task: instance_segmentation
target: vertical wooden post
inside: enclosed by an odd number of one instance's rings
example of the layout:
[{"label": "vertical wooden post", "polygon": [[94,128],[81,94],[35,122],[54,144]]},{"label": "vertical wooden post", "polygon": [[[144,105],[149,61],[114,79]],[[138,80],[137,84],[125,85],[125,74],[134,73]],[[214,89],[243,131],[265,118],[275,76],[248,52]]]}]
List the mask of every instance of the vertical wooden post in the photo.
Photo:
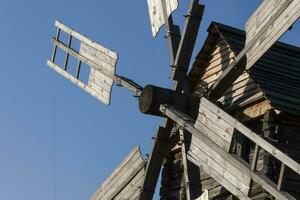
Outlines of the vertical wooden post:
[{"label": "vertical wooden post", "polygon": [[188,166],[186,153],[185,136],[185,131],[184,129],[180,129],[179,131],[180,137],[180,141],[182,157],[183,168],[183,172],[185,184],[186,196],[186,200],[191,200],[190,187],[189,175],[188,170]]}]

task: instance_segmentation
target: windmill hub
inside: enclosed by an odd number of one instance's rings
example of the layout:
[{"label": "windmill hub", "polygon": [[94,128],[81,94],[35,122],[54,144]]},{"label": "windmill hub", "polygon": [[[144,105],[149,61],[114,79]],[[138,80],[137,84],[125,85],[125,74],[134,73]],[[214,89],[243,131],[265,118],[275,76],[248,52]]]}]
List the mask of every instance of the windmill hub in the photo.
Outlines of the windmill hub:
[{"label": "windmill hub", "polygon": [[184,112],[186,111],[188,106],[187,106],[190,100],[189,96],[181,93],[176,92],[170,89],[163,88],[151,85],[147,85],[143,90],[140,96],[139,101],[139,108],[142,113],[147,114],[158,116],[162,116],[162,114],[159,109],[160,105],[165,104],[171,105],[179,110]]}]

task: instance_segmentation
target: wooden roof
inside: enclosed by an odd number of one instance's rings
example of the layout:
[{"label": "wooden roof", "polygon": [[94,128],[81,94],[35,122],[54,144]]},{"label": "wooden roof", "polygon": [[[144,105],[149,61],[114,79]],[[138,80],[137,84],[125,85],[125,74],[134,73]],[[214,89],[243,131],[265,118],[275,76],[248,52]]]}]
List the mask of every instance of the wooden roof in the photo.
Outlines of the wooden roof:
[{"label": "wooden roof", "polygon": [[[248,96],[244,94],[232,99],[232,92],[233,88],[237,88],[238,84],[232,87],[231,90],[226,92],[224,97],[219,100],[226,107],[230,110],[239,107],[245,106],[245,105],[261,99],[267,99],[275,109],[299,116],[300,116],[300,48],[298,47],[280,42],[276,42],[270,50],[247,72],[242,76],[250,76],[243,91],[247,91]],[[226,52],[226,58],[230,63],[243,48],[245,41],[245,32],[241,30],[218,23],[213,22],[208,29],[208,36],[202,48],[197,56],[189,75],[189,79],[193,94],[199,94],[205,89],[201,83],[206,73],[209,69],[209,65],[212,61],[212,55],[216,55],[216,50],[220,52],[225,52],[228,48],[231,53]],[[218,73],[219,76],[226,67],[222,65]],[[230,98],[227,98],[226,93],[231,93]],[[211,85],[207,82],[208,87]],[[222,62],[226,59],[222,58]]]}]

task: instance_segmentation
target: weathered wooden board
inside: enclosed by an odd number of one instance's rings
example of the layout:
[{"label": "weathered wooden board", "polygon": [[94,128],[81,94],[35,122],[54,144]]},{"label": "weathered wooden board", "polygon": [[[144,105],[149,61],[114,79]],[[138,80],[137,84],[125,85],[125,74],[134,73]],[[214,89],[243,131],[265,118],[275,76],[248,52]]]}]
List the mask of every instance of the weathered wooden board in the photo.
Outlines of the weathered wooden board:
[{"label": "weathered wooden board", "polygon": [[[249,199],[246,193],[249,179],[254,181],[275,197],[277,199],[295,199],[288,193],[278,190],[275,183],[271,181],[268,177],[251,170],[245,162],[239,158],[227,152],[204,134],[202,130],[198,130],[194,125],[193,120],[179,111],[169,106],[164,105],[160,107],[161,112],[166,116],[175,121],[179,125],[181,126],[192,134],[192,143],[190,151],[188,153],[189,160],[195,164],[200,166],[212,177],[230,192],[241,199]],[[252,132],[251,137],[249,134],[249,130],[239,122],[220,110],[219,108],[204,98],[202,98],[203,104],[216,114],[250,139],[261,146],[268,152],[275,157],[288,165],[292,169],[298,171],[299,164],[291,159],[276,148],[261,138],[258,139],[259,136]]]},{"label": "weathered wooden board", "polygon": [[254,13],[249,19],[245,26],[246,32],[246,43],[245,48],[249,48],[247,52],[247,67],[245,68],[250,68],[281,36],[285,33],[300,16],[300,0],[265,0]]},{"label": "weathered wooden board", "polygon": [[92,197],[91,200],[101,200],[124,199],[128,199],[133,196],[137,197],[139,194],[139,187],[141,186],[145,173],[145,164],[146,164],[141,155],[139,147],[137,145],[132,151],[123,161],[113,172],[102,184]]},{"label": "weathered wooden board", "polygon": [[81,34],[80,33],[75,31],[71,28],[58,21],[56,21],[55,24],[56,27],[62,30],[73,37],[86,44],[92,47],[101,52],[105,55],[107,55],[111,57],[111,58],[117,60],[118,58],[118,54],[113,51],[103,46]]},{"label": "weathered wooden board", "polygon": [[[115,74],[118,55],[114,52],[91,40],[85,36],[79,33],[68,27],[60,22],[56,21],[55,26],[59,29],[67,33],[70,37],[79,40],[80,45],[79,48],[79,52],[73,49],[72,48],[72,40],[70,39],[68,44],[64,43],[57,38],[52,40],[55,46],[58,47],[67,53],[67,59],[70,55],[76,58],[80,62],[84,63],[90,67],[89,72],[88,83],[86,84],[80,81],[80,68],[78,68],[78,74],[74,75],[74,76],[65,70],[65,72],[61,71],[55,63],[49,60],[48,65],[62,75],[67,78],[93,96],[107,105],[109,105],[111,97],[111,92],[114,81],[116,78]],[[67,60],[66,58],[65,69],[67,68]]]},{"label": "weathered wooden board", "polygon": [[234,127],[234,129],[235,129],[255,143],[257,144],[266,151],[273,156],[288,166],[292,169],[297,173],[300,174],[300,164],[296,162],[288,156],[268,142],[266,141],[261,137],[249,129],[237,120],[232,117],[228,114],[224,112],[219,108],[205,98],[201,98],[201,103],[211,110],[213,112],[218,116]]},{"label": "weathered wooden board", "polygon": [[[164,16],[162,4],[163,3],[162,0],[147,0],[149,12],[150,19],[152,31],[153,36],[155,37],[159,31],[160,27],[166,23]],[[168,16],[177,9],[178,5],[178,0],[164,0],[166,6],[167,14]]]},{"label": "weathered wooden board", "polygon": [[246,26],[246,35],[247,39],[245,47],[239,54],[236,59],[222,74],[219,78],[210,88],[210,97],[212,100],[216,100],[220,98],[224,93],[239,76],[241,74],[246,70],[249,70],[266,52],[293,24],[300,16],[300,0],[265,0],[257,10],[250,18]]},{"label": "weathered wooden board", "polygon": [[202,195],[198,198],[195,200],[209,200],[209,195],[208,190],[205,190]]},{"label": "weathered wooden board", "polygon": [[52,62],[48,60],[47,63],[48,66],[64,77],[88,93],[104,103],[108,105],[109,104],[110,94],[110,93],[102,91],[100,94],[97,89],[98,88],[92,87],[91,87],[88,85],[87,85],[78,79],[74,76],[63,69],[59,66]]},{"label": "weathered wooden board", "polygon": [[250,177],[237,167],[232,164],[228,161],[226,157],[224,157],[216,152],[213,148],[196,137],[192,137],[192,143],[190,149],[188,153],[188,158],[197,165],[202,166],[205,171],[213,178],[222,185],[233,194],[242,199],[249,199],[247,196],[249,190],[250,182]]},{"label": "weathered wooden board", "polygon": [[215,143],[226,151],[229,151],[234,131],[234,130],[233,126],[229,124],[221,118],[220,118],[208,108],[201,102],[199,108],[199,113],[197,119],[195,123],[195,127],[199,130],[203,130],[202,133],[207,133],[206,136],[215,142]]}]

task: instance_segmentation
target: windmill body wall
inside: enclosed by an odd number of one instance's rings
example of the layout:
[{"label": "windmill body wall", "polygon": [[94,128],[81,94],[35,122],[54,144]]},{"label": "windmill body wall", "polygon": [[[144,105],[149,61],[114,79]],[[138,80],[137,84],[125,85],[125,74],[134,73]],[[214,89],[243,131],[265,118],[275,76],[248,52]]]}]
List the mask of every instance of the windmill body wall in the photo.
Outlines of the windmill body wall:
[{"label": "windmill body wall", "polygon": [[[236,57],[236,53],[232,49],[230,45],[223,39],[220,37],[216,37],[217,42],[207,54],[201,64],[197,64],[196,60],[194,67],[194,71],[196,67],[197,68],[202,71],[197,75],[198,77],[197,82],[193,84],[193,91],[194,95],[199,95],[202,91],[206,90],[214,84],[216,80],[220,77],[224,70],[232,63],[233,63]],[[222,106],[223,108],[228,109],[235,106],[245,105],[255,100],[264,98],[262,92],[257,85],[251,78],[247,72],[244,72],[233,84],[218,101]],[[203,57],[199,57],[198,59],[203,59]]]},{"label": "windmill body wall", "polygon": [[[300,72],[295,66],[300,64],[299,48],[277,42],[265,56],[253,67],[252,71],[244,72],[233,84],[218,101],[220,107],[221,107],[253,131],[271,143],[299,163],[300,161],[300,118],[297,114],[300,107],[299,97],[296,101],[300,89],[294,87],[294,82],[299,82]],[[197,56],[189,75],[190,86],[192,94],[196,96],[200,96],[207,91],[233,61],[244,46],[245,38],[243,31],[220,24],[212,24],[209,30],[209,34],[201,50]],[[281,166],[279,162],[263,150],[259,150],[258,162],[256,170],[264,174],[276,183],[278,181]],[[201,190],[208,189],[211,199],[221,199],[232,198],[227,190],[220,185],[200,168],[199,171]],[[234,140],[232,141],[231,152],[236,154],[250,164],[252,163],[255,145],[240,134],[235,134]],[[297,199],[300,199],[300,176],[287,169],[284,174],[283,190],[288,192]],[[255,183],[250,192],[251,199],[271,199],[271,196]]]}]

